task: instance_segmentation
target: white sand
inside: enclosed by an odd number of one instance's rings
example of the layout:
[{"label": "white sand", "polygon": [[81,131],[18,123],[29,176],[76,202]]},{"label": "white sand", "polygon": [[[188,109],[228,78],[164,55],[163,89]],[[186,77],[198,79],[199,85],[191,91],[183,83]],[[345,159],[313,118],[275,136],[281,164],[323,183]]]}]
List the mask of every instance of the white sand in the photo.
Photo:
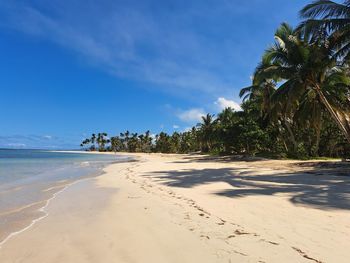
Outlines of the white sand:
[{"label": "white sand", "polygon": [[0,250],[0,263],[15,262],[76,262],[149,262],[154,263],[181,262],[350,262],[350,178],[343,176],[303,174],[296,168],[288,166],[290,162],[272,161],[248,162],[235,162],[215,161],[198,156],[186,156],[149,154],[136,154],[141,161],[111,165],[105,169],[107,173],[97,178],[85,180],[72,185],[50,202],[46,210],[50,214],[27,230],[9,239]]}]

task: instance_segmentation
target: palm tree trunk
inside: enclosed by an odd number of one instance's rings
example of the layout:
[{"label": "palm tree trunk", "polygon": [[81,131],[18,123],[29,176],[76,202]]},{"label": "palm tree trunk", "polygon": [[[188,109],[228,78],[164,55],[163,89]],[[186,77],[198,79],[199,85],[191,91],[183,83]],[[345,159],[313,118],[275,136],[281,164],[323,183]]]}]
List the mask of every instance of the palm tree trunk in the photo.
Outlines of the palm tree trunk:
[{"label": "palm tree trunk", "polygon": [[289,150],[285,140],[282,139],[283,144],[286,152],[290,151]]},{"label": "palm tree trunk", "polygon": [[296,152],[297,148],[297,143],[293,132],[288,121],[284,119],[282,120],[290,136],[290,139],[293,145],[293,149],[294,153]]},{"label": "palm tree trunk", "polygon": [[335,121],[339,128],[342,132],[349,143],[350,143],[350,132],[342,122],[338,115],[331,105],[330,104],[327,99],[324,95],[320,87],[316,84],[315,85],[315,89],[320,98],[321,103],[324,105],[330,114],[332,119]]},{"label": "palm tree trunk", "polygon": [[316,131],[316,140],[314,152],[314,155],[317,156],[319,155],[319,148],[321,136],[321,123],[320,126]]}]

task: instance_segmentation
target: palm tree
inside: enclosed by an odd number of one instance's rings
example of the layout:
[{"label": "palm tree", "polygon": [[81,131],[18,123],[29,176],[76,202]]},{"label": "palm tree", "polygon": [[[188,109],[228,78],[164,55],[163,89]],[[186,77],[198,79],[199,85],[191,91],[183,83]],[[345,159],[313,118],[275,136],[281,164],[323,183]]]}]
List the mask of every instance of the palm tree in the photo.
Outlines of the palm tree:
[{"label": "palm tree", "polygon": [[150,134],[150,132],[148,129],[145,133],[139,136],[141,143],[141,150],[144,152],[151,152],[152,146],[152,138]]},{"label": "palm tree", "polygon": [[171,135],[170,140],[171,152],[175,153],[179,153],[181,144],[181,135],[177,132],[176,131]]},{"label": "palm tree", "polygon": [[124,133],[120,133],[120,136],[123,142],[124,147],[126,151],[129,151],[129,142],[130,136],[129,138],[130,132],[128,130]]},{"label": "palm tree", "polygon": [[347,75],[346,69],[337,65],[337,61],[332,55],[332,50],[325,43],[321,41],[310,43],[300,38],[297,32],[287,24],[283,23],[276,32],[274,45],[267,49],[263,57],[262,61],[258,66],[255,73],[254,78],[257,82],[267,79],[271,79],[281,84],[272,97],[274,112],[283,113],[286,118],[291,117],[299,108],[300,103],[302,99],[317,100],[326,110],[350,143],[350,127],[347,113],[349,112],[349,90],[347,85],[350,83],[350,79]]},{"label": "palm tree", "polygon": [[123,150],[124,146],[123,148],[123,143],[119,136],[114,136],[113,138],[112,136],[110,140],[111,144],[111,150],[115,152]]},{"label": "palm tree", "polygon": [[218,114],[217,121],[217,136],[218,141],[221,145],[221,151],[227,154],[228,154],[232,153],[232,149],[234,145],[236,136],[236,131],[235,126],[238,122],[239,116],[240,113],[236,112],[231,108],[229,107],[230,108],[225,108],[222,112]]},{"label": "palm tree", "polygon": [[206,116],[202,116],[202,123],[200,123],[198,124],[200,131],[201,136],[200,137],[201,139],[202,149],[204,152],[208,152],[211,150],[214,132],[214,127],[215,123],[213,117],[215,116],[208,113]]},{"label": "palm tree", "polygon": [[350,55],[350,1],[348,0],[342,3],[326,0],[318,0],[307,5],[300,11],[300,15],[304,20],[300,25],[298,29],[308,38],[309,37],[314,40],[322,38],[328,37],[329,43],[334,50],[334,56],[345,58],[345,61],[349,61]]},{"label": "palm tree", "polygon": [[256,81],[250,86],[246,87],[242,89],[241,90],[239,94],[243,101],[244,102],[248,100],[253,103],[257,105],[257,109],[259,110],[259,115],[264,118],[270,112],[271,108],[271,100],[272,96],[276,90],[276,83],[274,80],[268,79],[270,80]]},{"label": "palm tree", "polygon": [[96,139],[96,135],[97,134],[93,133],[90,139],[91,143],[92,143],[91,150],[95,151],[94,150],[96,149],[95,145]]},{"label": "palm tree", "polygon": [[131,152],[137,152],[139,148],[139,142],[138,133],[132,133],[130,139],[128,141],[128,150]]},{"label": "palm tree", "polygon": [[145,139],[147,147],[145,148],[147,149],[146,152],[151,152],[153,143],[154,135],[151,135],[150,131],[148,129],[145,134]]},{"label": "palm tree", "polygon": [[97,139],[96,140],[98,144],[99,148],[99,151],[103,152],[104,150],[105,152],[105,145],[111,141],[107,138],[107,133],[98,133]]},{"label": "palm tree", "polygon": [[160,132],[160,133],[156,135],[155,144],[155,151],[158,152],[165,153],[169,153],[171,150],[170,137],[167,133],[163,132]]},{"label": "palm tree", "polygon": [[81,147],[85,147],[83,146],[90,144],[90,139],[86,138],[88,139],[84,139],[80,145]]}]

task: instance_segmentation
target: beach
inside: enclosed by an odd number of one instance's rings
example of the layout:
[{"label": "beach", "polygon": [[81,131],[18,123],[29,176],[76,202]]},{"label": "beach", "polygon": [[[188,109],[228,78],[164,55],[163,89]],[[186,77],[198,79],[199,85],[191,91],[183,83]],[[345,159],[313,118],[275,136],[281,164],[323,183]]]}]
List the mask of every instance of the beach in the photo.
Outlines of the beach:
[{"label": "beach", "polygon": [[347,262],[350,257],[350,182],[348,166],[326,166],[327,162],[264,160],[250,160],[212,157],[199,155],[125,154],[134,157],[132,161],[112,164],[106,167],[102,175],[77,181],[58,193],[45,207],[46,217],[39,220],[23,231],[10,237],[0,248],[0,262],[76,262],[150,262],[154,263],[167,262]]}]

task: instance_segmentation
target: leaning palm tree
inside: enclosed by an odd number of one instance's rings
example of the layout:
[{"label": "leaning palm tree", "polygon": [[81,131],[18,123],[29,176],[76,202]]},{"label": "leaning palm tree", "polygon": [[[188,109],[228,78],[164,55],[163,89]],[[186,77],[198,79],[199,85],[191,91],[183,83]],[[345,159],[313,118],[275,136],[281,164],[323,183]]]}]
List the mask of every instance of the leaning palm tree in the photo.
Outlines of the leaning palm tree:
[{"label": "leaning palm tree", "polygon": [[306,40],[301,38],[295,30],[287,24],[283,23],[276,32],[274,45],[267,49],[263,57],[262,61],[257,68],[254,77],[254,81],[260,82],[266,79],[271,79],[281,84],[272,97],[273,108],[274,112],[282,113],[286,116],[292,116],[298,109],[303,98],[307,98],[306,94],[311,93],[315,95],[309,99],[315,99],[321,104],[341,130],[348,141],[350,142],[350,122],[348,113],[350,112],[349,95],[349,89],[350,79],[347,73],[347,69],[338,65],[336,58],[332,56],[332,51],[323,40],[310,43]]},{"label": "leaning palm tree", "polygon": [[348,0],[338,3],[334,1],[324,0],[317,0],[305,6],[300,12],[300,16],[305,20],[300,24],[299,29],[306,37],[315,40],[322,38],[328,37],[329,45],[335,49],[333,55],[346,61],[350,60],[350,1]]}]

